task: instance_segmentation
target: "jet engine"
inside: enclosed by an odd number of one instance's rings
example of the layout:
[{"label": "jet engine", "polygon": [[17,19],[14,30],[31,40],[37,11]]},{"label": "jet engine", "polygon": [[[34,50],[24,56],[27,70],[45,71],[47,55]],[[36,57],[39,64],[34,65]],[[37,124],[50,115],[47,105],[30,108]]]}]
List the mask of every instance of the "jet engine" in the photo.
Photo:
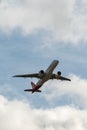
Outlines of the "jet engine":
[{"label": "jet engine", "polygon": [[59,70],[57,73],[58,76],[61,76],[61,72]]},{"label": "jet engine", "polygon": [[40,70],[38,76],[39,74],[40,79],[41,78],[43,77],[45,73],[44,74],[44,70]]}]

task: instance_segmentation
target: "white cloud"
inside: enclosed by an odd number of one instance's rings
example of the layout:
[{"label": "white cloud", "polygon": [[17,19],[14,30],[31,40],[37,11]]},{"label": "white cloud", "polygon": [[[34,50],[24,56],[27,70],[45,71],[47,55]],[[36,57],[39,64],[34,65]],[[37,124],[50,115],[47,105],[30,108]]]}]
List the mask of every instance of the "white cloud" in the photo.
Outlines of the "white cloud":
[{"label": "white cloud", "polygon": [[[76,100],[78,101],[78,105],[79,103],[83,104],[83,109],[81,109],[81,110],[74,106],[73,108],[71,105],[61,106],[57,106],[53,108],[48,108],[48,106],[45,107],[45,110],[43,107],[37,108],[31,106],[29,97],[25,102],[25,97],[22,101],[23,97],[21,100],[15,99],[9,100],[5,97],[2,95],[0,95],[0,129],[3,130],[25,130],[23,129],[30,130],[28,129],[35,130],[49,130],[47,129],[54,130],[87,130],[87,86],[86,88],[87,80],[85,79],[83,79],[75,75],[71,75],[68,77],[70,77],[72,81],[70,82],[63,82],[54,80],[52,81],[47,82],[42,89],[42,96],[44,96],[48,101],[52,102],[56,102],[56,99],[61,98],[62,98],[62,95],[71,95],[73,99],[77,94]],[[4,86],[3,90],[6,89],[8,94],[9,90],[10,92],[14,93],[14,92],[10,86],[8,85],[4,85],[3,88]],[[77,99],[79,95],[80,98],[78,99],[82,99],[80,101]],[[38,99],[38,101],[40,105],[40,101]],[[42,107],[42,103],[41,101],[41,105]],[[46,90],[46,92],[43,91]],[[34,95],[33,95],[31,96],[36,96]],[[74,101],[73,104],[75,103]]]},{"label": "white cloud", "polygon": [[40,109],[32,108],[29,103],[29,101],[27,102],[16,100],[14,100],[10,101],[6,99],[6,98],[1,95],[0,96],[0,129],[3,130],[25,130],[23,129],[30,130],[28,129],[37,130],[49,130],[47,129],[54,130],[59,130],[57,129],[64,130],[78,130],[76,129],[82,130],[86,130],[87,128],[87,110],[81,110],[73,108],[68,106],[52,108],[53,109]]},{"label": "white cloud", "polygon": [[[72,75],[70,76],[71,82],[62,81],[64,82],[58,81],[51,81],[44,85],[47,85],[45,86],[47,93],[44,93],[44,95],[47,100],[52,102],[54,100],[58,100],[59,98],[59,101],[62,97],[63,96],[65,95],[66,97],[66,95],[70,97],[67,98],[71,98],[72,96],[73,104],[75,104],[76,102],[77,106],[79,105],[85,107],[83,108],[87,108],[87,81],[86,79],[82,79],[79,77],[75,75]],[[46,87],[49,86],[51,87]]]},{"label": "white cloud", "polygon": [[5,85],[0,85],[0,94],[3,94],[8,92],[12,92],[12,89],[10,85],[4,84]]},{"label": "white cloud", "polygon": [[[22,29],[23,33],[30,33],[36,31],[34,30],[44,29],[49,31],[52,32],[53,37],[52,38],[57,40],[67,42],[71,42],[76,44],[80,42],[82,40],[85,42],[87,39],[86,35],[87,25],[86,26],[87,20],[86,9],[84,8],[85,4],[85,2],[84,1],[81,7],[81,4],[80,4],[80,8],[78,5],[75,0],[53,0],[43,0],[45,1],[37,0],[31,0],[33,1],[27,0],[21,0],[23,1],[17,0],[19,1],[15,0],[13,2],[9,0],[8,1],[4,0],[2,0],[0,7],[0,28],[5,31],[7,32],[14,29],[18,27]],[[82,2],[80,0],[78,3],[80,3]]]}]

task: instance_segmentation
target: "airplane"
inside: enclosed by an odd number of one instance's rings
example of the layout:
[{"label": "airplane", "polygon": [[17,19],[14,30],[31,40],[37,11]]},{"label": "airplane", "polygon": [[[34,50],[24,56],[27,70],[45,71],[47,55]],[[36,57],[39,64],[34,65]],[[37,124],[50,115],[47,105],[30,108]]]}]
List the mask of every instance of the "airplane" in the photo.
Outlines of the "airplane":
[{"label": "airplane", "polygon": [[55,68],[59,63],[59,61],[57,60],[53,60],[52,62],[46,70],[47,71],[41,70],[40,69],[39,73],[29,74],[15,75],[12,77],[16,77],[29,78],[38,78],[39,80],[36,84],[32,82],[31,83],[32,89],[25,89],[24,91],[35,93],[33,92],[40,92],[42,91],[38,88],[41,88],[44,83],[49,80],[52,79],[63,80],[70,81],[72,80],[65,77],[61,76],[61,72],[59,70],[56,75],[55,73],[54,75],[53,71]]}]

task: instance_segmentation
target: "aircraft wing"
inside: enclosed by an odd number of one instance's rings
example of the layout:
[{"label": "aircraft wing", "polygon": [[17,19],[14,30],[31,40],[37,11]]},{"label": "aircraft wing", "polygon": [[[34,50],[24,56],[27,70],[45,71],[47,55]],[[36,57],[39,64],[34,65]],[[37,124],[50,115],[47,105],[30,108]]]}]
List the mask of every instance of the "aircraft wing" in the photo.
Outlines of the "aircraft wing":
[{"label": "aircraft wing", "polygon": [[29,78],[40,78],[38,75],[38,73],[33,73],[35,74],[27,74],[19,75],[15,75],[12,77],[16,77]]},{"label": "aircraft wing", "polygon": [[59,79],[62,80],[70,81],[72,80],[65,77],[60,76]]},{"label": "aircraft wing", "polygon": [[61,76],[56,76],[56,74],[52,74],[50,78],[51,79],[55,79],[59,80],[57,79],[62,80],[71,81],[71,79]]}]

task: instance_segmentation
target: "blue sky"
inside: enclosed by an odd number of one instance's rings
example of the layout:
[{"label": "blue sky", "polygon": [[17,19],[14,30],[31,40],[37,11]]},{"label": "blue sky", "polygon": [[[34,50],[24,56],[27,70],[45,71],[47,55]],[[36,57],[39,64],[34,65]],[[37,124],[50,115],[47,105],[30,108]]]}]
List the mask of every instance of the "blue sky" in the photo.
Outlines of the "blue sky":
[{"label": "blue sky", "polygon": [[[52,1],[46,0],[43,1],[39,0],[12,0],[1,0],[0,5],[0,76],[0,100],[1,104],[0,111],[0,121],[2,125],[0,125],[0,129],[5,130],[21,130],[26,128],[26,130],[31,129],[31,130],[48,129],[56,130],[58,129],[63,130],[61,129],[68,130],[72,129],[86,130],[87,128],[87,111],[87,73],[87,35],[87,4],[86,0],[60,0],[62,1],[50,0]],[[31,79],[13,78],[11,77],[16,74],[33,73],[39,72],[41,69],[45,70],[54,59],[59,60],[59,64],[53,72],[61,71],[63,76],[71,78],[72,82],[63,82],[54,80],[46,82],[41,89],[42,93],[38,94],[38,93],[33,94],[29,93],[25,93],[23,90],[31,87],[30,82],[32,81],[36,83],[39,80],[35,79]],[[13,122],[11,119],[11,115],[13,115]],[[59,117],[55,116],[59,114]],[[4,119],[8,119],[7,121]]]}]

